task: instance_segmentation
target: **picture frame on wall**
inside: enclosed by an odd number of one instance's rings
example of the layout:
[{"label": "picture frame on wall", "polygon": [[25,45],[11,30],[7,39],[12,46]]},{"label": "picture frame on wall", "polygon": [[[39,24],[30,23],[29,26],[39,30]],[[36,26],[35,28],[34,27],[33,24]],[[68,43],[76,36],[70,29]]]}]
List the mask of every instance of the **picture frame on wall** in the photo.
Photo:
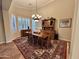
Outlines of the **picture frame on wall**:
[{"label": "picture frame on wall", "polygon": [[63,18],[65,19],[61,19],[59,23],[59,27],[62,28],[71,28],[72,18]]}]

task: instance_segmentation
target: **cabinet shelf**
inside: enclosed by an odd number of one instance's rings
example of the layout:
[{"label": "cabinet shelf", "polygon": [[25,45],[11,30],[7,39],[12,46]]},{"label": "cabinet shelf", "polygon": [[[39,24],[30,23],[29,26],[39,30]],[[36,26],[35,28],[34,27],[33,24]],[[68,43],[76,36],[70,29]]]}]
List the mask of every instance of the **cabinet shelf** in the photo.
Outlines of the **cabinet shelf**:
[{"label": "cabinet shelf", "polygon": [[53,18],[48,19],[42,20],[42,31],[45,31],[50,32],[50,38],[53,39],[54,39],[55,31],[55,19]]},{"label": "cabinet shelf", "polygon": [[55,19],[51,18],[49,19],[42,20],[42,29],[45,30],[54,30],[55,28]]}]

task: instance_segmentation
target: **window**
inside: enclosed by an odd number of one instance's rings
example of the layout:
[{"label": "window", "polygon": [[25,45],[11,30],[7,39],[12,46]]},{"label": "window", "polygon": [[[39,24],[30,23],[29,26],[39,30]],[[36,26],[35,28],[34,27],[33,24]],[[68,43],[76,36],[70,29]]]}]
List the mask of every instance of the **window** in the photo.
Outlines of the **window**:
[{"label": "window", "polygon": [[22,30],[22,18],[20,17],[18,17],[18,29],[19,31]]},{"label": "window", "polygon": [[[23,29],[30,29],[30,18],[26,18],[18,17],[18,18],[16,23],[16,16],[12,15],[11,18],[11,23],[10,21],[11,25],[11,29],[14,33],[15,32],[18,30],[21,31]],[[15,25],[18,24],[18,26]],[[18,28],[19,29],[17,29],[17,28]]]},{"label": "window", "polygon": [[34,20],[32,20],[32,30],[35,31],[40,31],[42,28],[42,21],[40,19],[38,22]]},{"label": "window", "polygon": [[25,27],[24,25],[25,29],[29,29],[30,27],[30,20],[31,19],[27,18],[25,20]]},{"label": "window", "polygon": [[30,18],[26,18],[18,17],[18,25],[19,23],[18,28],[19,31],[23,29],[29,29],[30,27]]},{"label": "window", "polygon": [[35,31],[35,20],[32,19],[32,31]]},{"label": "window", "polygon": [[11,28],[13,32],[16,32],[17,29],[16,24],[16,18],[13,14],[11,18]]}]

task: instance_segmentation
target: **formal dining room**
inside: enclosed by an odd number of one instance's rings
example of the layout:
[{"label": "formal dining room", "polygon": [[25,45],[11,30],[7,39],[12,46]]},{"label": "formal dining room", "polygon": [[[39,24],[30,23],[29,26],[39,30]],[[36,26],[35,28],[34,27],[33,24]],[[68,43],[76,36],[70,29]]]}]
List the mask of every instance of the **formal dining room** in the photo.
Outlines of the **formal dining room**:
[{"label": "formal dining room", "polygon": [[72,41],[73,24],[75,7],[75,0],[0,0],[0,59],[70,59],[71,55],[71,51],[73,51],[73,49],[71,49]]}]

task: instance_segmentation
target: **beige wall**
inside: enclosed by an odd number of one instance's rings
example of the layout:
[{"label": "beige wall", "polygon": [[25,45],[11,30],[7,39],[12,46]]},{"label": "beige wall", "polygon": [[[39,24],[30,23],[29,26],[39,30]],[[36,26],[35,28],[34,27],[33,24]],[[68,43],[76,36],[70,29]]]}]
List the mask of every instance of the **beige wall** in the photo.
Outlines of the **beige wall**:
[{"label": "beige wall", "polygon": [[74,14],[75,12],[74,16],[73,27],[72,34],[72,38],[71,51],[71,59],[79,59],[79,0],[75,0],[75,10]]},{"label": "beige wall", "polygon": [[11,38],[10,27],[9,14],[7,10],[3,10],[3,14],[4,24],[5,29],[6,41],[7,43]]},{"label": "beige wall", "polygon": [[2,9],[1,5],[2,7],[2,0],[0,0],[0,44],[3,43],[5,43],[5,36],[4,25],[3,18]]},{"label": "beige wall", "polygon": [[69,18],[73,18],[74,8],[74,0],[57,0],[53,2],[48,5],[43,7],[44,8],[40,8],[39,13],[41,15],[45,17],[45,18],[53,16],[54,17],[57,19],[56,24],[56,29],[57,29],[59,33],[60,39],[64,39],[69,40],[71,39],[71,30],[73,29],[69,28],[59,28],[59,23],[60,19]]},{"label": "beige wall", "polygon": [[6,42],[6,43],[12,41],[13,37],[12,39],[12,34],[10,30],[10,21],[9,14],[9,10],[11,2],[11,0],[6,0],[8,1],[2,0],[2,5],[3,17],[5,30]]},{"label": "beige wall", "polygon": [[3,26],[4,22],[3,24],[3,18],[1,17],[3,17],[1,13],[3,12],[0,10],[0,44],[3,43],[5,43],[5,35],[4,31],[5,33],[4,28],[4,24]]}]

